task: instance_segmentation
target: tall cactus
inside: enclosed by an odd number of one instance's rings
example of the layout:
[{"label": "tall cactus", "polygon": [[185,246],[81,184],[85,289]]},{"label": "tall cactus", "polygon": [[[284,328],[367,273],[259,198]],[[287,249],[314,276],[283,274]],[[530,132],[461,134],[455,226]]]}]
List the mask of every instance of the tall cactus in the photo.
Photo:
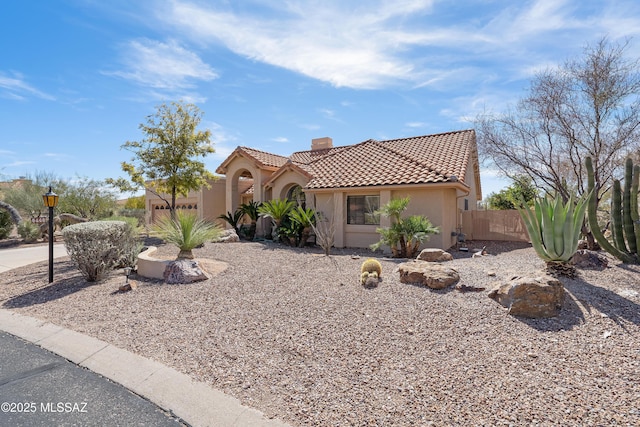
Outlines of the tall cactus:
[{"label": "tall cactus", "polygon": [[592,161],[591,157],[587,157],[585,163],[588,176],[588,188],[591,193],[588,206],[588,220],[591,231],[598,244],[606,251],[625,263],[640,263],[640,258],[638,251],[640,244],[640,227],[638,207],[638,191],[640,179],[640,166],[634,166],[632,160],[628,158],[625,164],[625,181],[623,190],[619,180],[614,180],[611,207],[611,221],[613,238],[611,243],[600,230],[597,218],[598,195],[594,189],[595,183]]}]

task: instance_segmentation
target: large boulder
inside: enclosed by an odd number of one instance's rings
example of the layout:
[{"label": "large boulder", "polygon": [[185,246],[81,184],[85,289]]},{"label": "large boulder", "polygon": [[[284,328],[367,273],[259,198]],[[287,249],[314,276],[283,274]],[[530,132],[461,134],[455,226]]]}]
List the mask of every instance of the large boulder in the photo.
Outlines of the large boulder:
[{"label": "large boulder", "polygon": [[490,292],[488,296],[496,301],[500,304],[508,309],[508,314],[530,318],[540,318],[553,317],[558,315],[562,307],[564,299],[564,288],[561,282],[555,278],[547,275],[537,277],[513,277],[506,283],[499,285]]},{"label": "large boulder", "polygon": [[430,262],[441,262],[454,260],[451,254],[441,249],[435,248],[427,248],[422,250],[416,259],[418,260]]},{"label": "large boulder", "polygon": [[165,269],[163,277],[165,282],[168,284],[186,284],[206,280],[211,277],[201,269],[197,261],[186,259],[178,259],[178,260],[170,262]]},{"label": "large boulder", "polygon": [[427,261],[413,260],[415,261],[406,262],[399,265],[400,281],[403,283],[419,284],[434,289],[444,289],[458,282],[460,277],[456,270],[452,268],[446,267],[440,264],[435,264]]}]

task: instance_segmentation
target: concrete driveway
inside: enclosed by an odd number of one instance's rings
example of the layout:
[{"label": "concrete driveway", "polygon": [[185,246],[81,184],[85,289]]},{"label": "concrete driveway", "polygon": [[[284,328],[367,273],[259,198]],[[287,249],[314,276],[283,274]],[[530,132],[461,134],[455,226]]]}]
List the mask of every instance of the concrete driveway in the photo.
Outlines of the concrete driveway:
[{"label": "concrete driveway", "polygon": [[[48,245],[40,245],[36,246],[25,246],[17,248],[0,249],[0,273],[7,271],[11,269],[20,267],[34,263],[48,260],[49,249]],[[57,243],[59,244],[54,244],[54,258],[64,257],[68,255],[64,244]]]}]

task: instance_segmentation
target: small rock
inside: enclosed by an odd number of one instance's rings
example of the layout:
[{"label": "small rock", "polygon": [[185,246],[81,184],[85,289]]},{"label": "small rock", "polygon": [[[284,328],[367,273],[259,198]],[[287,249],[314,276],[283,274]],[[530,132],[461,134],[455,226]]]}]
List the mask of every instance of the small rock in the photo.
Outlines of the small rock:
[{"label": "small rock", "polygon": [[131,282],[126,283],[123,285],[119,286],[119,291],[121,292],[125,292],[138,289],[137,288],[137,283],[133,281],[129,281]]},{"label": "small rock", "polygon": [[239,242],[239,237],[237,233],[236,233],[234,229],[228,229],[222,231],[216,240],[212,241],[215,243],[226,243]]},{"label": "small rock", "polygon": [[452,261],[453,259],[451,254],[441,249],[435,248],[427,248],[422,250],[416,259],[421,261],[432,262],[441,262]]},{"label": "small rock", "polygon": [[487,274],[487,276],[491,277],[495,277],[496,276],[496,272],[494,271],[488,271]]},{"label": "small rock", "polygon": [[603,335],[603,337],[604,339],[609,338],[612,334],[612,332],[610,331],[605,331]]},{"label": "small rock", "polygon": [[531,358],[536,358],[539,356],[535,353],[533,353],[529,352],[528,354],[527,352],[527,356]]},{"label": "small rock", "polygon": [[601,270],[605,269],[608,265],[608,261],[605,257],[594,251],[587,250],[585,249],[581,249],[576,252],[571,259],[570,263],[579,268],[586,269]]}]

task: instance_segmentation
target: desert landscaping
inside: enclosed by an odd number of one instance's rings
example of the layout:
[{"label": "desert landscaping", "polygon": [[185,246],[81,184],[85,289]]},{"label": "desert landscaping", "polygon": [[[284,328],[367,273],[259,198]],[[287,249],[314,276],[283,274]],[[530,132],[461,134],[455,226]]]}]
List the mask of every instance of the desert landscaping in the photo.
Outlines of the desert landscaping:
[{"label": "desert landscaping", "polygon": [[[488,295],[493,288],[515,276],[540,276],[545,266],[528,243],[470,242],[471,252],[450,251],[454,259],[445,263],[460,274],[460,286],[437,290],[399,282],[398,265],[406,260],[388,259],[364,249],[334,249],[330,258],[313,248],[297,249],[270,242],[209,243],[193,252],[205,269],[211,260],[228,265],[208,280],[190,284],[172,285],[131,275],[137,289],[125,293],[117,290],[126,280],[120,269],[98,283],[87,283],[67,257],[55,261],[55,283],[47,284],[46,262],[11,270],[0,277],[1,307],[67,327],[168,365],[238,398],[245,404],[294,426],[393,425],[610,425],[631,426],[640,424],[640,285],[637,280],[640,265],[624,265],[608,254],[609,267],[603,270],[579,269],[577,278],[560,278],[567,293],[558,317],[534,319],[512,316]],[[360,285],[360,264],[373,255],[382,265],[382,282],[371,290]],[[176,257],[176,246],[159,244],[157,256]],[[472,258],[472,251],[486,246],[488,255]]]}]

